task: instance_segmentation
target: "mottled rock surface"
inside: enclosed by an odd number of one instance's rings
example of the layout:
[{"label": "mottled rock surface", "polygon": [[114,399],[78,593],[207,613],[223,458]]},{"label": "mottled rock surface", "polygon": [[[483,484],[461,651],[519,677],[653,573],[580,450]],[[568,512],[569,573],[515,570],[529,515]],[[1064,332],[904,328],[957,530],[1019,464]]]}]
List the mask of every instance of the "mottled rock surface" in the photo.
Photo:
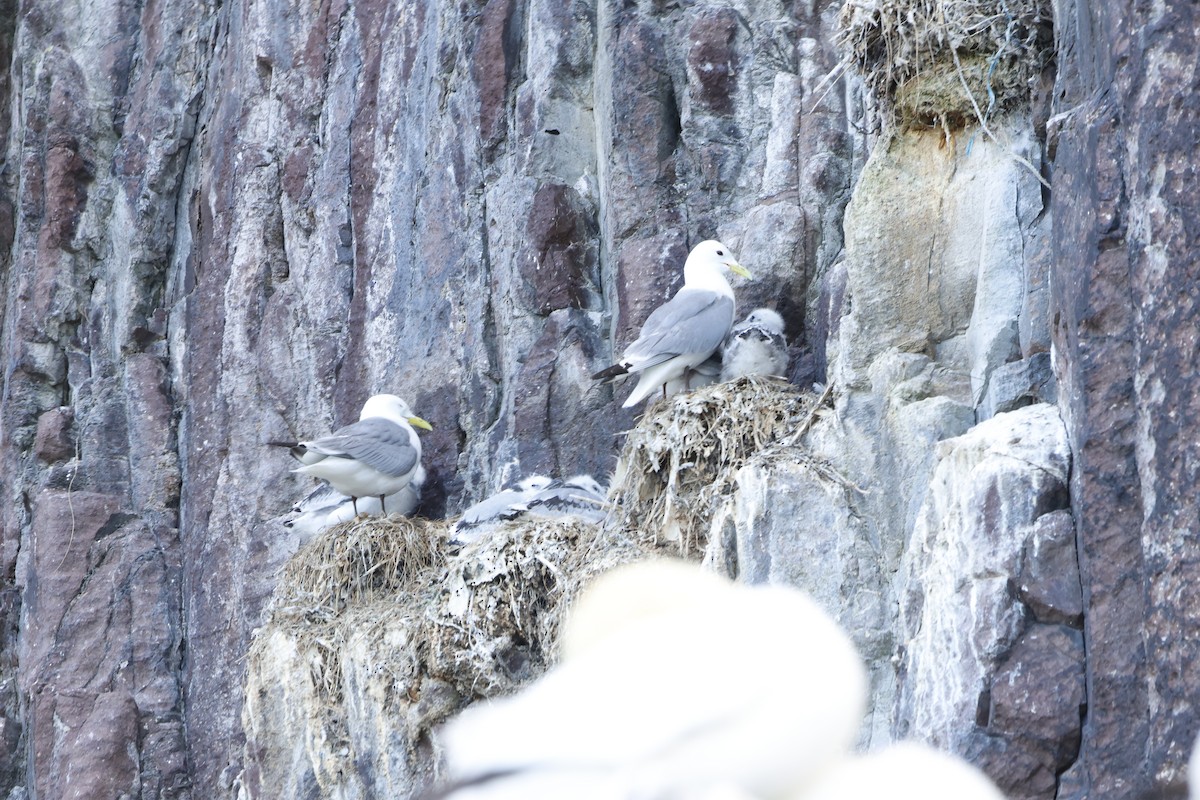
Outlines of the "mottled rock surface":
[{"label": "mottled rock surface", "polygon": [[[1196,466],[1197,208],[1192,198],[1200,113],[1196,10],[1189,2],[1053,2],[1054,60],[987,124],[900,132],[880,124],[876,98],[852,75],[825,79],[842,61],[835,2],[542,0],[131,3],[0,0],[0,120],[6,168],[0,176],[0,347],[5,357],[0,389],[0,796],[99,796],[230,797],[243,770],[244,732],[267,721],[243,715],[244,656],[282,564],[300,543],[277,519],[307,488],[263,442],[322,432],[353,418],[369,393],[396,391],[436,427],[424,440],[430,483],[425,514],[450,514],[521,472],[605,472],[634,417],[586,377],[626,344],[652,309],[679,286],[682,256],[700,238],[721,237],[757,276],[736,286],[742,310],[772,304],[786,317],[797,381],[832,381],[834,407],[802,442],[855,490],[830,492],[787,460],[746,464],[721,516],[719,565],[748,579],[801,583],[835,606],[873,659],[874,709],[866,740],[885,741],[895,727],[930,721],[1017,797],[1133,797],[1181,791],[1184,763],[1199,726],[1200,671]],[[980,537],[1007,532],[991,569],[1023,624],[979,632],[996,646],[961,667],[977,679],[951,702],[890,668],[894,648],[906,641],[892,602],[940,591],[909,542],[940,531],[934,495],[987,510],[989,500],[939,466],[938,442],[1042,411],[1056,401],[1071,454],[1068,487],[1031,518],[1008,501],[971,522]],[[357,643],[345,672],[362,702],[384,690]],[[1044,675],[1062,689],[1050,697],[1026,676]],[[374,783],[404,785],[400,766]]]}]

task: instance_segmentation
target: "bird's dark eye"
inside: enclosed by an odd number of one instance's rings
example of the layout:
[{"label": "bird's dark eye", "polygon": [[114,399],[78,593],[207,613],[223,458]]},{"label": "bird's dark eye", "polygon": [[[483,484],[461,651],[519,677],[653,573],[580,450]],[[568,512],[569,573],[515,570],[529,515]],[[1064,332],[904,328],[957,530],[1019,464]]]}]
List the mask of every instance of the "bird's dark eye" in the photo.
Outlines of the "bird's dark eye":
[{"label": "bird's dark eye", "polygon": [[717,250],[716,253],[719,256],[724,256],[724,252],[721,250]]}]

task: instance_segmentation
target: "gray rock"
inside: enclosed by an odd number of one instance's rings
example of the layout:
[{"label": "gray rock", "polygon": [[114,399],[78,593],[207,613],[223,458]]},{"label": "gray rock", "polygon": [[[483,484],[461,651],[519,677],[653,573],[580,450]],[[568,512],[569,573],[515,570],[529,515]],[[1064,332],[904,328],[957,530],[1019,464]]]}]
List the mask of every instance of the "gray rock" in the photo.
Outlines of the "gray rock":
[{"label": "gray rock", "polygon": [[[1029,399],[1048,400],[1050,356],[1073,452],[1070,489],[1082,592],[1077,606],[1062,515],[1040,513],[1018,537],[1010,498],[971,530],[1006,530],[1004,565],[1028,617],[1085,628],[1088,707],[1078,759],[1061,773],[1059,797],[1129,796],[1178,790],[1196,725],[1197,622],[1194,465],[1184,444],[1195,440],[1194,329],[1195,212],[1188,180],[1198,133],[1187,111],[1194,91],[1175,66],[1195,61],[1188,3],[1052,3],[1056,46],[1051,115],[1021,107],[988,119],[993,133],[883,130],[861,79],[824,80],[844,58],[835,41],[840,4],[753,0],[735,13],[711,3],[489,0],[465,10],[445,2],[296,7],[270,0],[244,15],[232,4],[73,4],[49,0],[10,11],[1,39],[7,178],[0,186],[4,369],[0,459],[7,495],[0,507],[0,562],[11,587],[0,593],[0,796],[61,796],[71,784],[144,797],[221,796],[243,771],[242,658],[280,566],[299,543],[275,521],[305,490],[259,443],[348,421],[371,392],[400,392],[437,428],[424,440],[430,479],[426,514],[454,513],[511,471],[605,472],[629,417],[587,380],[676,286],[688,245],[717,234],[763,277],[738,287],[742,308],[775,304],[801,348],[794,373],[834,384],[834,404],[804,442],[861,491],[852,504],[818,495],[800,474],[771,489],[805,496],[815,516],[878,545],[877,575],[895,572],[933,495],[969,496],[962,480],[931,488],[937,443]],[[724,515],[715,562],[808,581],[781,521],[760,514],[768,495],[749,471],[745,510]],[[978,757],[1009,764],[1005,786],[1050,786],[1054,769],[1012,738],[974,730],[979,686],[946,736],[985,737]],[[845,563],[817,590],[841,604],[852,570]],[[1010,157],[1013,149],[1052,174],[1051,193]],[[319,792],[314,772],[297,772],[290,791]],[[373,754],[393,746],[381,731],[358,743]],[[908,593],[867,585],[884,607]],[[887,698],[883,662],[875,663],[877,699]],[[1000,614],[994,638],[1009,639],[1011,615]],[[1046,513],[1065,503],[1063,494],[1041,496]],[[381,691],[357,665],[364,692]]]},{"label": "gray rock", "polygon": [[1030,608],[1037,620],[1048,623],[1059,623],[1080,627],[1083,619],[1083,603],[1074,523],[1070,512],[1062,509],[1038,517],[1026,543],[1016,580],[1017,596]]},{"label": "gray rock", "polygon": [[1038,402],[1054,402],[1057,398],[1057,385],[1049,353],[1038,353],[1026,359],[1011,362],[995,367],[989,376],[987,386],[977,408],[977,416],[980,422],[1001,413]]},{"label": "gray rock", "polygon": [[[1036,520],[1063,496],[1070,469],[1070,455],[1065,428],[1054,405],[1040,404],[998,416],[939,446],[942,453],[896,581],[901,602],[899,640],[901,659],[896,721],[898,735],[914,737],[951,751],[968,754],[972,734],[979,723],[980,691],[992,684],[1026,626],[1028,611],[1008,588],[1016,578],[1029,533]],[[1005,707],[1004,731],[1017,724],[1012,717],[1045,712],[1014,700]]]}]

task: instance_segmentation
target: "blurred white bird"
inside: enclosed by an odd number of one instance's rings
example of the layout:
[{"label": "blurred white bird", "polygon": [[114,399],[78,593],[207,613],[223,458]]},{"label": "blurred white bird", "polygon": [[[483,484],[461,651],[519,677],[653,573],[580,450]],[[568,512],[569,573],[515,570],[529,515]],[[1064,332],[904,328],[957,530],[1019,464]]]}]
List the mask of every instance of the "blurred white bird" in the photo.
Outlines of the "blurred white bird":
[{"label": "blurred white bird", "polygon": [[371,496],[380,498],[381,510],[386,513],[386,496],[399,492],[410,484],[420,466],[421,444],[413,426],[428,430],[432,429],[428,422],[413,415],[407,403],[396,395],[384,394],[371,396],[363,406],[359,421],[343,427],[332,433],[313,440],[294,443],[268,442],[273,445],[288,447],[292,455],[303,464],[292,472],[308,474],[326,481],[337,491],[350,497],[354,514],[358,514],[357,498]]},{"label": "blurred white bird", "polygon": [[838,761],[813,785],[803,787],[788,796],[788,800],[942,800],[1005,800],[1004,796],[980,770],[962,759],[917,742],[900,742],[861,756],[852,756]]},{"label": "blurred white bird", "polygon": [[784,334],[784,321],[777,312],[766,308],[759,308],[750,313],[745,320],[733,327],[723,346],[720,378],[722,382],[749,375],[780,376],[785,375],[788,362],[787,343]]},{"label": "blurred white bird", "polygon": [[592,379],[611,379],[629,373],[640,375],[638,384],[622,406],[630,408],[661,388],[665,391],[670,380],[685,376],[688,369],[698,366],[720,347],[733,324],[735,304],[733,291],[724,274],[726,269],[747,278],[751,277],[749,272],[736,261],[728,247],[716,240],[708,240],[696,245],[689,254],[684,265],[684,285],[671,299],[654,310],[643,325],[638,339],[627,347],[619,362],[592,375]]},{"label": "blurred white bird", "polygon": [[728,787],[734,796],[774,797],[812,777],[851,746],[860,724],[866,696],[866,673],[852,643],[828,615],[803,593],[783,586],[739,586],[683,563],[651,562],[619,568],[597,580],[581,597],[565,626],[562,663],[516,696],[470,707],[445,727],[442,736],[450,778],[463,783],[448,795],[454,798],[675,798],[712,796],[713,787]]}]

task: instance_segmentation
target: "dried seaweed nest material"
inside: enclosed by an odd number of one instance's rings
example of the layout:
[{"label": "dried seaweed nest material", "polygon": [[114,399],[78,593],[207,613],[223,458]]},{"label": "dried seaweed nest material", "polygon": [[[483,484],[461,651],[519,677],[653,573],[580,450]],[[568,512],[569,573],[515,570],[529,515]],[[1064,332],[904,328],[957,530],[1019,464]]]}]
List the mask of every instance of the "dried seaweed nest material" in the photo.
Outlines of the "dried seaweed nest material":
[{"label": "dried seaweed nest material", "polygon": [[559,627],[567,608],[583,586],[600,573],[646,556],[648,548],[623,536],[577,520],[521,518],[508,523],[449,560],[441,578],[441,595],[431,609],[423,636],[429,674],[454,686],[465,696],[491,696],[512,690],[533,678],[556,661]]},{"label": "dried seaweed nest material", "polygon": [[[573,519],[520,519],[505,524],[459,553],[448,552],[449,523],[394,517],[351,521],[326,529],[304,545],[282,570],[265,625],[255,633],[248,659],[246,729],[251,740],[262,715],[285,715],[289,737],[297,731],[320,746],[306,748],[318,781],[327,788],[340,782],[355,754],[352,705],[384,701],[377,713],[392,720],[409,749],[409,765],[418,768],[418,750],[430,730],[468,699],[510,691],[539,676],[557,657],[558,627],[569,603],[591,578],[617,565],[642,558],[647,549],[616,532]],[[368,693],[364,680],[378,688]]]},{"label": "dried seaweed nest material", "polygon": [[[733,492],[737,471],[756,453],[778,445],[796,445],[824,400],[775,378],[747,377],[730,382],[716,384],[654,404],[627,438],[609,494],[616,504],[616,527],[648,546],[672,545],[683,555],[694,558],[701,556],[716,502]],[[809,457],[800,448],[790,448],[799,457]]]},{"label": "dried seaweed nest material", "polygon": [[392,595],[441,563],[447,537],[445,523],[394,515],[354,520],[331,526],[306,544],[286,565],[275,592],[271,608],[272,619],[291,618],[316,622],[336,618],[350,605],[364,603],[376,597]]},{"label": "dried seaweed nest material", "polygon": [[1029,97],[1028,81],[1048,64],[1053,54],[1051,0],[846,0],[840,15],[840,43],[849,60],[878,98],[895,101],[900,115],[908,114],[916,122],[922,117],[968,116],[973,112],[962,85],[965,81],[980,109],[1005,105],[1011,100]]}]

